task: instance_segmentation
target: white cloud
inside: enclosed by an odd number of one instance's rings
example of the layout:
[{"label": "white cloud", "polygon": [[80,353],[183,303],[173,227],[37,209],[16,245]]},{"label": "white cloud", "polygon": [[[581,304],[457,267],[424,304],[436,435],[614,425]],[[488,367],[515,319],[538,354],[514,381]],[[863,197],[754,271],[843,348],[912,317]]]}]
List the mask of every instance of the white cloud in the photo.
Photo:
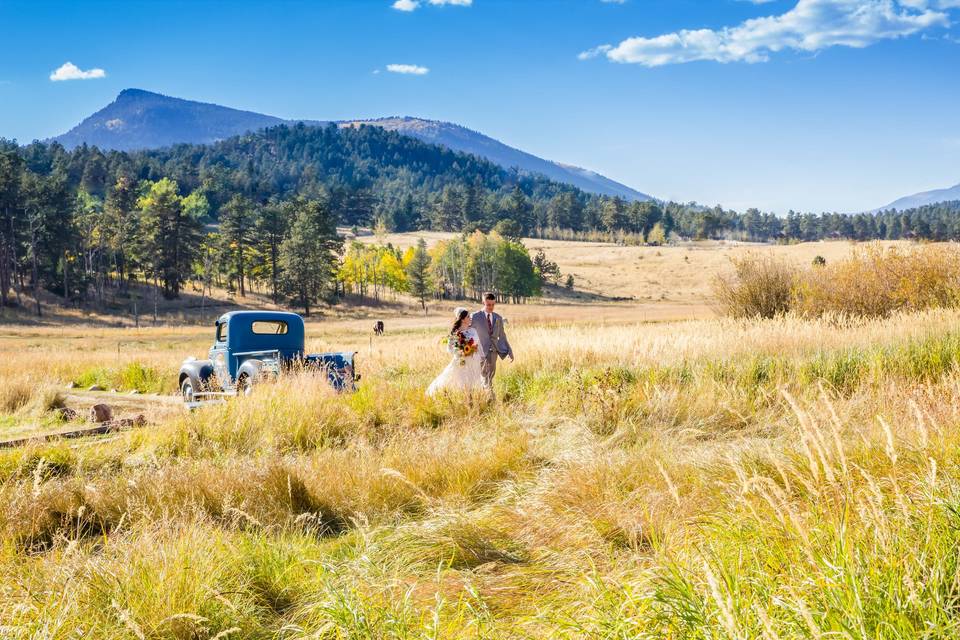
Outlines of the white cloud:
[{"label": "white cloud", "polygon": [[388,64],[386,67],[387,71],[398,74],[419,75],[425,75],[429,72],[429,68],[423,66],[407,64]]},{"label": "white cloud", "polygon": [[578,59],[583,60],[591,59],[597,57],[610,51],[614,47],[611,45],[601,45],[582,52],[578,55]]},{"label": "white cloud", "polygon": [[395,0],[391,7],[400,11],[411,12],[419,8],[425,2],[430,5],[437,6],[463,6],[467,7],[472,5],[473,0]]},{"label": "white cloud", "polygon": [[950,25],[950,17],[944,10],[960,6],[960,0],[798,0],[795,7],[780,15],[749,19],[736,26],[716,30],[710,29],[682,30],[653,37],[630,37],[616,45],[605,44],[583,52],[578,57],[583,60],[603,55],[613,62],[641,64],[650,67],[704,60],[723,62],[761,62],[769,59],[770,54],[786,49],[811,52],[834,46],[863,48],[881,40],[908,36],[933,27]]},{"label": "white cloud", "polygon": [[94,68],[84,71],[79,68],[71,62],[68,61],[50,74],[49,79],[54,81],[80,80],[105,78],[106,72],[100,68]]}]

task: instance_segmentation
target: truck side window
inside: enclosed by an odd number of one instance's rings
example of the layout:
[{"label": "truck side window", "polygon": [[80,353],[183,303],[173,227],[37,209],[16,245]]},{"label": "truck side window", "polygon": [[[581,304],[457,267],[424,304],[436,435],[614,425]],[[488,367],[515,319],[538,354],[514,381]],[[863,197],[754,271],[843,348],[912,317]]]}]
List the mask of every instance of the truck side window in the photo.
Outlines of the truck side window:
[{"label": "truck side window", "polygon": [[252,324],[252,332],[255,334],[282,335],[286,334],[288,330],[287,322],[277,321],[254,321]]},{"label": "truck side window", "polygon": [[217,325],[217,329],[216,340],[219,342],[226,342],[228,334],[228,323],[224,322]]}]

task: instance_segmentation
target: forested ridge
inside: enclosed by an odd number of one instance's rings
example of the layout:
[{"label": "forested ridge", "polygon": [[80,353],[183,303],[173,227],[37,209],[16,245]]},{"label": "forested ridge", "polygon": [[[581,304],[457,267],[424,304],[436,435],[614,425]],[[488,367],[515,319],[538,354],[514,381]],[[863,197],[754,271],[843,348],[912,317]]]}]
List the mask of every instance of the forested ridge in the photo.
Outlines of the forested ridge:
[{"label": "forested ridge", "polygon": [[[751,209],[743,213],[689,203],[635,202],[590,194],[544,177],[501,168],[494,163],[373,126],[345,127],[284,125],[208,145],[178,145],[160,150],[120,152],[81,146],[69,151],[57,144],[0,142],[0,304],[18,303],[23,292],[44,289],[73,302],[102,301],[109,292],[124,292],[131,282],[153,284],[165,297],[176,298],[187,283],[202,290],[214,283],[244,295],[252,282],[262,285],[275,297],[308,308],[321,300],[368,287],[356,279],[359,250],[346,254],[335,228],[369,226],[392,231],[428,229],[493,235],[449,250],[467,257],[471,246],[481,252],[471,259],[490,268],[463,270],[462,280],[449,280],[449,255],[439,255],[429,283],[433,295],[460,295],[482,284],[518,301],[535,294],[546,279],[517,240],[523,235],[655,244],[681,239],[723,238],[760,241],[810,241],[828,238],[864,240],[909,238],[939,240],[960,239],[960,201],[874,214],[796,213],[780,216]],[[394,275],[410,276],[409,269],[423,267],[424,256],[390,249],[362,258],[380,263],[385,255]],[[409,290],[421,276],[395,279],[388,289],[412,292],[423,301],[428,289]],[[373,289],[379,291],[377,268],[372,269]]]}]

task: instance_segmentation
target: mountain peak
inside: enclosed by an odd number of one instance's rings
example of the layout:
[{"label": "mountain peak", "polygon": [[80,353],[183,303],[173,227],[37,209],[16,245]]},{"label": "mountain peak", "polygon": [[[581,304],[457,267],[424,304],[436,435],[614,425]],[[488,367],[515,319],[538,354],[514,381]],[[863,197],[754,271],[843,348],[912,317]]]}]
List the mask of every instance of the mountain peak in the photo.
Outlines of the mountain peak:
[{"label": "mountain peak", "polygon": [[130,150],[157,148],[185,142],[207,144],[233,136],[283,123],[282,119],[252,112],[172,97],[136,88],[127,88],[120,92],[114,102],[93,114],[71,130],[55,139],[69,149],[85,143],[105,149]]},{"label": "mountain peak", "polygon": [[127,99],[147,97],[167,97],[160,94],[137,88],[128,88],[123,90],[117,95],[116,101]]}]

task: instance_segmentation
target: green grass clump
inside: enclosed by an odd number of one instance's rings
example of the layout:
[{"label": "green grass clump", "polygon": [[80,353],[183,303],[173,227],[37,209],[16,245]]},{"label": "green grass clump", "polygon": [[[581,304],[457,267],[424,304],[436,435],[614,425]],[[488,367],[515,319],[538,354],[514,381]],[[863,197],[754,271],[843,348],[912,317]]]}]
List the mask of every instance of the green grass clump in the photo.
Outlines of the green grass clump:
[{"label": "green grass clump", "polygon": [[96,385],[105,390],[116,389],[120,391],[131,391],[135,390],[141,393],[168,393],[174,391],[176,382],[169,372],[162,372],[153,367],[134,361],[120,367],[113,368],[105,367],[95,367],[84,370],[74,377],[72,381],[78,388],[84,389]]}]

